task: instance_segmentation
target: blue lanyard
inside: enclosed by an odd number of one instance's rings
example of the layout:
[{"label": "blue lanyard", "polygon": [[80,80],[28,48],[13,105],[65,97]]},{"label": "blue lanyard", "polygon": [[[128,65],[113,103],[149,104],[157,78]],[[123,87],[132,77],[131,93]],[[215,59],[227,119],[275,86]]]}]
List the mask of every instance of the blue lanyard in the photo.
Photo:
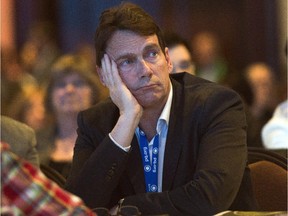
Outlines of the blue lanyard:
[{"label": "blue lanyard", "polygon": [[154,138],[152,150],[152,160],[150,160],[149,148],[147,139],[143,131],[139,130],[140,138],[140,148],[142,159],[144,171],[146,188],[146,192],[157,192],[158,190],[158,162],[159,142],[159,135],[157,134]]}]

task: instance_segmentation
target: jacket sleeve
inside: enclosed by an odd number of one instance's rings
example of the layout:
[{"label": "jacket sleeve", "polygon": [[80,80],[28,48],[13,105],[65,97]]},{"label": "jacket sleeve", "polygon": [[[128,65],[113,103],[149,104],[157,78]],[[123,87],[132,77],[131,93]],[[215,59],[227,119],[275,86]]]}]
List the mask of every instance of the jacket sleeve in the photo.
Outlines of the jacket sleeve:
[{"label": "jacket sleeve", "polygon": [[[78,135],[75,146],[71,172],[67,180],[66,187],[67,190],[79,196],[84,200],[85,204],[92,208],[99,207],[109,207],[111,202],[113,202],[111,199],[113,192],[113,197],[120,198],[114,195],[121,175],[127,163],[128,153],[117,147],[109,137],[109,135],[101,135],[101,133],[94,128],[92,133],[91,127],[92,128],[91,124],[87,123],[87,115],[85,122],[83,113],[78,114]],[[114,201],[116,204],[118,200]]]}]

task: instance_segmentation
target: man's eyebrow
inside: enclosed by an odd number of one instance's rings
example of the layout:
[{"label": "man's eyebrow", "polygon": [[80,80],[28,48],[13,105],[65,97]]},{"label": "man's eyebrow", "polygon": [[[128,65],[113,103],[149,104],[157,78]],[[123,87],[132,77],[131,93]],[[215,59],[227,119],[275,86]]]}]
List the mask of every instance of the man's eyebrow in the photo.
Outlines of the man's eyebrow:
[{"label": "man's eyebrow", "polygon": [[144,49],[144,51],[151,49],[155,49],[160,50],[160,48],[158,44],[154,43],[150,44],[148,44]]},{"label": "man's eyebrow", "polygon": [[114,61],[116,62],[123,59],[132,58],[136,56],[134,53],[126,53],[124,54],[123,54],[117,57]]}]

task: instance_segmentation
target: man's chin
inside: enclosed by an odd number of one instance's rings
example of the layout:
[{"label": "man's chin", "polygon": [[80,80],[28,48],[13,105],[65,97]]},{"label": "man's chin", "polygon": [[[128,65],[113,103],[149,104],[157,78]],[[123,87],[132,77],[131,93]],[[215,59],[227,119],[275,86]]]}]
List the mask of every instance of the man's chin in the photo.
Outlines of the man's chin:
[{"label": "man's chin", "polygon": [[160,101],[160,98],[153,95],[154,96],[148,95],[150,96],[146,95],[148,96],[142,96],[137,98],[138,103],[144,108],[144,109],[149,108],[156,106],[158,106]]}]

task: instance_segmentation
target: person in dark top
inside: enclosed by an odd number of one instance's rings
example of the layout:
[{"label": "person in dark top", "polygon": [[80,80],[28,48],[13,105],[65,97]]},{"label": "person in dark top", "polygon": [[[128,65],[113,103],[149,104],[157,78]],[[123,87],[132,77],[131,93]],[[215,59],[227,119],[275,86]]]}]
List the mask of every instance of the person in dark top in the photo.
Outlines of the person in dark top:
[{"label": "person in dark top", "polygon": [[77,125],[77,120],[76,120],[78,112],[88,108],[102,99],[101,85],[98,77],[94,74],[89,62],[81,56],[77,55],[68,54],[60,57],[53,65],[51,71],[51,79],[48,84],[46,96],[46,104],[47,118],[52,120],[50,125],[37,133],[38,149],[41,164],[47,165],[53,168],[66,178],[68,177],[71,167],[74,146],[77,135],[76,131]]}]

